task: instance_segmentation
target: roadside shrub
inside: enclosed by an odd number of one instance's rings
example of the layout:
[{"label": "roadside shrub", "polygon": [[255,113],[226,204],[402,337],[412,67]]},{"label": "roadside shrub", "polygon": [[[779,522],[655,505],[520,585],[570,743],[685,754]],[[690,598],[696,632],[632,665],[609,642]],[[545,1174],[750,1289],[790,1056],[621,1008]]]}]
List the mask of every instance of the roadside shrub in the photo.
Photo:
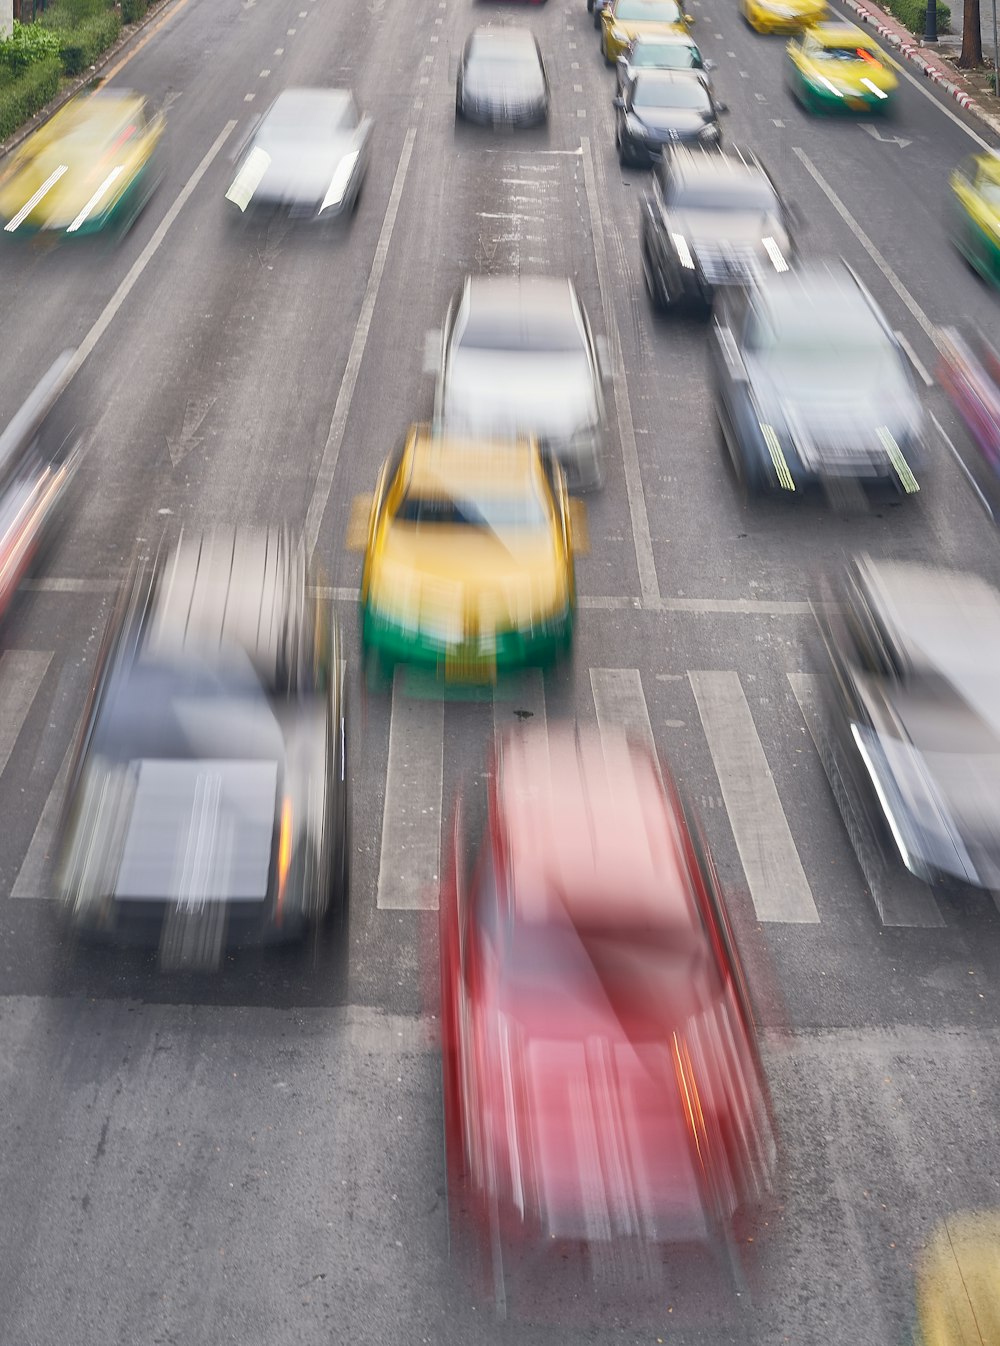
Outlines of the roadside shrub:
[{"label": "roadside shrub", "polygon": [[105,13],[113,7],[109,0],[58,0],[58,3],[49,7],[37,16],[37,21],[56,29],[75,28],[96,17]]},{"label": "roadside shrub", "polygon": [[121,12],[123,24],[137,21],[144,16],[148,8],[148,0],[121,0]]},{"label": "roadside shrub", "polygon": [[4,140],[48,102],[58,91],[61,73],[59,58],[51,56],[31,65],[16,78],[6,81],[0,89],[0,141]]},{"label": "roadside shrub", "polygon": [[101,53],[114,43],[119,35],[121,27],[121,17],[115,10],[109,10],[79,24],[76,28],[59,31],[59,53],[65,75],[77,75],[91,65]]},{"label": "roadside shrub", "polygon": [[[881,0],[885,7],[912,32],[918,35],[924,33],[927,7],[925,0]],[[940,32],[950,31],[951,10],[947,4],[937,3],[937,25]]]},{"label": "roadside shrub", "polygon": [[58,54],[59,46],[58,38],[45,27],[35,24],[24,24],[14,19],[11,35],[0,42],[0,70],[15,76],[20,74],[30,66]]}]

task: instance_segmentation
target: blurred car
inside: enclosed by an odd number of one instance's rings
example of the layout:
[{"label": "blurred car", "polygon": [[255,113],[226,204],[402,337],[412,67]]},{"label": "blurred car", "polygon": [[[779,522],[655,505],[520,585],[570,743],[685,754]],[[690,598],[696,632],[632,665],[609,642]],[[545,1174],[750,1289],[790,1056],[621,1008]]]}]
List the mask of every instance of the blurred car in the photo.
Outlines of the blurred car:
[{"label": "blurred car", "polygon": [[152,114],[146,97],[129,91],[101,88],[74,98],[24,141],[0,172],[0,217],[5,235],[23,236],[45,232],[73,239],[111,229],[122,235],[128,231],[158,185],[164,171],[161,143],[165,124],[162,114]]},{"label": "blurred car", "polygon": [[1000,287],[1000,153],[990,152],[968,156],[951,174],[951,237],[954,245],[974,270],[995,287]]},{"label": "blurred car", "polygon": [[939,372],[941,384],[964,423],[979,452],[979,458],[966,465],[981,491],[995,521],[1000,517],[1000,353],[981,332],[966,337],[954,329],[939,329],[938,340],[941,357]]},{"label": "blurred car", "polygon": [[337,626],[301,540],[285,531],[240,529],[182,538],[149,565],[138,566],[109,627],[71,776],[55,885],[73,927],[94,937],[160,946],[161,956],[191,944],[206,967],[216,965],[226,945],[294,938],[330,914],[346,910],[349,862],[343,655]]},{"label": "blurred car", "polygon": [[386,672],[399,662],[422,665],[455,682],[488,683],[511,668],[552,662],[571,648],[574,621],[575,583],[569,500],[561,470],[543,462],[534,443],[525,440],[509,443],[441,438],[426,427],[412,427],[403,445],[382,467],[370,507],[361,588],[363,646]]},{"label": "blurred car", "polygon": [[371,120],[360,113],[351,92],[343,89],[295,88],[282,91],[253,129],[239,156],[239,168],[225,197],[240,214],[285,212],[291,218],[325,223],[351,213],[356,206],[368,166]]},{"label": "blurred car", "polygon": [[1000,1215],[995,1211],[961,1213],[947,1217],[935,1230],[920,1259],[917,1277],[917,1301],[919,1317],[919,1346],[983,1346],[1000,1340]]},{"label": "blurred car", "polygon": [[678,149],[656,164],[652,191],[645,196],[642,219],[642,258],[647,287],[656,307],[664,309],[686,298],[711,302],[717,287],[750,282],[760,274],[786,272],[793,263],[795,253],[790,213],[759,159],[749,151],[733,150],[724,154]]},{"label": "blurred car", "polygon": [[601,26],[601,50],[607,64],[613,64],[626,50],[636,36],[656,36],[667,37],[676,32],[685,32],[694,21],[693,17],[685,12],[678,0],[614,0],[600,11],[599,18]]},{"label": "blurred car", "polygon": [[468,38],[462,53],[456,88],[456,116],[469,121],[487,125],[530,126],[543,123],[548,117],[549,91],[542,58],[536,39],[527,28],[515,27],[494,28],[478,27]]},{"label": "blurred car", "polygon": [[647,168],[660,158],[665,149],[684,144],[716,148],[721,142],[721,128],[718,118],[727,108],[714,99],[708,80],[697,72],[672,70],[643,70],[633,77],[613,101],[616,112],[615,141],[620,164]]},{"label": "blurred car", "polygon": [[642,70],[693,70],[703,73],[710,86],[709,72],[715,69],[714,61],[704,59],[697,45],[692,38],[680,32],[675,32],[668,37],[654,36],[639,36],[633,39],[616,63],[617,78],[619,93]]},{"label": "blurred car", "polygon": [[468,277],[448,308],[443,331],[428,334],[427,370],[436,374],[435,420],[447,430],[482,437],[511,437],[521,433],[537,439],[543,454],[558,461],[572,490],[596,489],[602,484],[605,411],[602,390],[602,354],[572,280],[537,276]]},{"label": "blurred car", "polygon": [[717,417],[737,475],[749,493],[774,489],[792,492],[808,485],[837,479],[892,486],[908,495],[920,490],[914,471],[921,461],[925,417],[906,357],[884,315],[860,280],[845,264],[827,264],[762,277],[749,289],[726,288],[717,294],[710,346]]},{"label": "blurred car", "polygon": [[740,0],[741,13],[749,26],[761,34],[790,33],[821,23],[827,9],[826,0]]},{"label": "blurred car", "polygon": [[827,587],[818,611],[832,674],[829,714],[831,736],[850,793],[874,828],[883,859],[895,857],[912,873],[929,883],[946,876],[979,887],[996,888],[1000,875],[1000,592],[978,576],[915,563],[878,561],[863,556],[852,563],[841,584]]},{"label": "blurred car", "polygon": [[56,521],[80,461],[80,439],[73,424],[66,417],[58,399],[63,376],[74,352],[68,350],[54,363],[0,435],[0,617],[5,613],[20,583]]},{"label": "blurred car", "polygon": [[825,23],[807,29],[788,43],[786,51],[786,82],[791,93],[808,112],[860,112],[887,114],[892,110],[898,82],[877,42],[851,24]]},{"label": "blurred car", "polygon": [[587,6],[588,10],[593,16],[593,23],[595,28],[599,29],[601,26],[601,18],[604,10],[609,7],[613,0],[587,0]]},{"label": "blurred car", "polygon": [[524,1239],[599,1244],[630,1238],[653,1244],[729,1244],[736,1212],[751,1210],[771,1192],[777,1150],[744,978],[711,859],[669,779],[646,748],[630,744],[623,734],[560,725],[516,730],[497,739],[484,784],[475,782],[459,796],[439,908],[440,987],[446,1156],[450,1213],[455,1221],[473,1217],[492,1250]]}]

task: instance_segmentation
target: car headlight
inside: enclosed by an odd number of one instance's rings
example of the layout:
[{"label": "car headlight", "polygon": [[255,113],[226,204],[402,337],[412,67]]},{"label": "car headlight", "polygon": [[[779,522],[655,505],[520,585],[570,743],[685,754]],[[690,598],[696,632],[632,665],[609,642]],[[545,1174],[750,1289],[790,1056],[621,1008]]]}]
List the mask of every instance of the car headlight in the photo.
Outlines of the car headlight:
[{"label": "car headlight", "polygon": [[816,82],[823,86],[829,92],[838,97],[844,98],[844,92],[832,81],[822,74],[815,75]]},{"label": "car headlight", "polygon": [[332,205],[340,205],[359,157],[359,151],[353,151],[342,158],[336,169],[320,209],[320,214]]},{"label": "car headlight", "polygon": [[679,261],[682,267],[686,269],[694,269],[694,260],[688,243],[684,235],[676,233],[671,233],[671,239]]}]

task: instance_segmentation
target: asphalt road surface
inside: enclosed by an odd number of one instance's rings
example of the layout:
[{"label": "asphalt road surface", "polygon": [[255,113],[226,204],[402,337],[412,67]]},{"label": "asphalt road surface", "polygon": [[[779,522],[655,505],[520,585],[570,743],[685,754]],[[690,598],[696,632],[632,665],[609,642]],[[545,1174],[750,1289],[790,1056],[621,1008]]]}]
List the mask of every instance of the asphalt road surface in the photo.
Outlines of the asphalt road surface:
[{"label": "asphalt road surface", "polygon": [[[856,550],[965,566],[1000,580],[996,533],[951,454],[962,433],[937,385],[925,397],[942,426],[918,497],[886,507],[781,501],[744,507],[719,447],[707,386],[704,320],[651,315],[637,247],[643,174],[619,169],[613,143],[613,82],[582,0],[552,0],[537,9],[447,0],[177,0],[175,13],[114,78],[168,106],[169,171],[125,245],[7,251],[2,258],[2,425],[62,348],[84,345],[89,353],[69,392],[89,443],[71,515],[4,626],[0,659],[0,1123],[0,1342],[5,1346],[204,1344],[645,1342],[680,1340],[665,1298],[639,1311],[639,1296],[496,1320],[491,1304],[470,1292],[449,1252],[444,1202],[439,1061],[425,963],[434,946],[438,857],[458,779],[481,768],[490,729],[524,716],[624,722],[651,738],[700,808],[730,904],[757,1006],[782,1142],[781,1204],[760,1242],[752,1311],[711,1341],[901,1346],[914,1326],[914,1258],[939,1219],[956,1210],[997,1205],[999,915],[992,896],[866,884],[836,809],[811,732],[815,637],[809,602],[816,576]],[[136,547],[153,545],[164,525],[281,522],[305,526],[331,581],[351,655],[354,880],[347,960],[321,947],[230,957],[218,977],[162,976],[145,956],[69,950],[54,923],[45,876],[64,766],[115,587]],[[590,552],[578,562],[580,609],[573,662],[548,676],[527,675],[495,699],[430,702],[401,674],[391,690],[367,689],[360,675],[355,597],[361,561],[343,545],[353,497],[371,489],[381,459],[432,406],[423,343],[467,272],[569,273],[611,351],[612,449],[605,492],[589,504]],[[868,127],[806,118],[782,88],[783,41],[752,35],[729,0],[692,0],[698,42],[715,61],[729,139],[754,146],[806,221],[802,253],[850,260],[932,380],[936,324],[996,324],[997,302],[946,244],[947,174],[980,134],[907,71],[895,120]],[[249,121],[286,85],[350,84],[375,122],[372,164],[355,220],[332,239],[284,225],[234,228],[223,198]],[[548,129],[506,136],[454,129],[454,71],[467,31],[483,20],[529,23],[539,38],[553,90]]]}]

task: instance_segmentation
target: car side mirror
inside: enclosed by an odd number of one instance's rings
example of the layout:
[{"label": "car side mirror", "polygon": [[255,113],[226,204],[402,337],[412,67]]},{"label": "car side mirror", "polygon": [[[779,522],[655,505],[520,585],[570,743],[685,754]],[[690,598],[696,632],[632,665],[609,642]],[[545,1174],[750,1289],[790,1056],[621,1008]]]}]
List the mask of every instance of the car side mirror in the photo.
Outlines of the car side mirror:
[{"label": "car side mirror", "polygon": [[620,67],[627,68],[628,62],[627,56],[624,54],[620,54],[617,59],[617,65]]},{"label": "car side mirror", "polygon": [[612,374],[609,344],[606,336],[602,335],[596,337],[595,344],[599,372],[603,380],[609,380]]},{"label": "car side mirror", "polygon": [[368,531],[368,526],[374,495],[356,495],[352,502],[346,533],[345,548],[351,551],[364,551],[367,545]]},{"label": "car side mirror", "polygon": [[716,101],[715,106],[716,114],[722,115],[726,114],[730,111],[728,104]]},{"label": "car side mirror", "polygon": [[583,555],[588,553],[590,549],[590,540],[586,503],[578,498],[572,498],[569,503],[570,543],[573,555]]},{"label": "car side mirror", "polygon": [[694,24],[695,20],[694,16],[685,13],[684,18],[684,22],[689,26]]},{"label": "car side mirror", "polygon": [[704,60],[703,64],[703,68],[707,71],[711,72],[717,69],[717,62],[710,58]]},{"label": "car side mirror", "polygon": [[433,329],[426,332],[425,341],[423,369],[425,374],[437,374],[440,368],[442,333],[441,329]]},{"label": "car side mirror", "polygon": [[620,96],[615,96],[612,101],[613,106],[618,109],[624,109],[625,105],[624,97]]}]

